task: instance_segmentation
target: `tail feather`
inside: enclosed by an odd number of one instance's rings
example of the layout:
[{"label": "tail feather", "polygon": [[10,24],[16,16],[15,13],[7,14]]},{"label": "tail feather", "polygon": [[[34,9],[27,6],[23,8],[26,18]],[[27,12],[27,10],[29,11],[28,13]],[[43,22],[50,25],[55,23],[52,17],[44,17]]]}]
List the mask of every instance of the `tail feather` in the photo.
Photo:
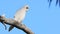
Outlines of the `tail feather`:
[{"label": "tail feather", "polygon": [[12,26],[10,26],[8,31],[10,31],[15,27],[11,25]]}]

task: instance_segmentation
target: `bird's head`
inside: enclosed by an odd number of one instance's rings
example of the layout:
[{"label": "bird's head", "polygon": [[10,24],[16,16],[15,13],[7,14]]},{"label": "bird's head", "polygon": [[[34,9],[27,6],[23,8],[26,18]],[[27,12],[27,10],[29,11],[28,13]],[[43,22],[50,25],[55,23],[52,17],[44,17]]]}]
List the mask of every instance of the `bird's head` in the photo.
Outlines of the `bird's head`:
[{"label": "bird's head", "polygon": [[29,8],[29,6],[27,5],[25,5],[24,8],[27,12]]}]

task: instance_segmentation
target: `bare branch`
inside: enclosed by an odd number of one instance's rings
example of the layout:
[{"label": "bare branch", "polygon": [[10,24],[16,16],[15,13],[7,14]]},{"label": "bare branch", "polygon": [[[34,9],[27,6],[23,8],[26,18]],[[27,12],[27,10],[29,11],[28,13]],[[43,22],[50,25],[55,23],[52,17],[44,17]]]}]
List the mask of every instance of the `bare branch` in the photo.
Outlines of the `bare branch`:
[{"label": "bare branch", "polygon": [[30,29],[23,24],[18,22],[14,20],[11,21],[13,21],[12,23],[9,19],[5,18],[1,18],[0,16],[0,22],[4,22],[6,24],[11,25],[23,31],[27,34],[34,34]]}]

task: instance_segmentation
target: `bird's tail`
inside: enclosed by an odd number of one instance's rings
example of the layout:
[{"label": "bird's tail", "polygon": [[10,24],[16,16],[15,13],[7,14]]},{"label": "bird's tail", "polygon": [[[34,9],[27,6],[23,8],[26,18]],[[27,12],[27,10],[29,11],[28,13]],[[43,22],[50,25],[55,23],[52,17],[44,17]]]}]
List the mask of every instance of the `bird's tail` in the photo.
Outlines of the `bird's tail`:
[{"label": "bird's tail", "polygon": [[10,31],[15,27],[11,25],[12,26],[10,26],[8,31]]}]

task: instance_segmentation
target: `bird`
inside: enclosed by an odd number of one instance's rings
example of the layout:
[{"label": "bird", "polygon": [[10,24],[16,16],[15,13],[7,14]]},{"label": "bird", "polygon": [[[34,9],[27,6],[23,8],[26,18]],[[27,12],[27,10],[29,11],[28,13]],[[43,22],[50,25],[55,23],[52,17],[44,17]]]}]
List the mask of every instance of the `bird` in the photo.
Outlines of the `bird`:
[{"label": "bird", "polygon": [[28,5],[24,5],[21,9],[17,10],[14,16],[14,18],[10,18],[4,17],[0,15],[0,20],[1,24],[2,22],[6,24],[10,25],[8,32],[9,31],[10,31],[15,27],[23,31],[27,34],[35,34],[27,27],[26,26],[26,25],[21,22],[24,20],[24,19],[29,8],[29,6]]},{"label": "bird", "polygon": [[[14,16],[14,20],[20,23],[23,21],[29,8],[29,6],[28,5],[24,5],[21,9],[17,10]],[[11,31],[14,27],[15,26],[11,25],[10,26],[8,31]]]}]

